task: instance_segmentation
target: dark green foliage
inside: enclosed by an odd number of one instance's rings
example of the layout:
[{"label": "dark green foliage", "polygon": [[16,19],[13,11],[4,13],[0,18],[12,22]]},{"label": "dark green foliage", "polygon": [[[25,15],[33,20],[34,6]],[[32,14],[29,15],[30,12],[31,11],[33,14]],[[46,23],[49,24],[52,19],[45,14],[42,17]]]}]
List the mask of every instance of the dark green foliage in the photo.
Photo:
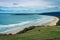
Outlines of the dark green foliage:
[{"label": "dark green foliage", "polygon": [[24,33],[35,28],[35,26],[32,26],[28,28],[24,28],[24,30],[20,31],[18,34]]}]

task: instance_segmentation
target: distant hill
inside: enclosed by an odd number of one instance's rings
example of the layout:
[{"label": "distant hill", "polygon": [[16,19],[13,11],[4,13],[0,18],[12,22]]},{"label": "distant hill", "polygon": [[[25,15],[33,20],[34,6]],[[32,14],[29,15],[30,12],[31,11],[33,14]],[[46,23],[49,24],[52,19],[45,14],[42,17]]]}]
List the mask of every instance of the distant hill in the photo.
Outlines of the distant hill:
[{"label": "distant hill", "polygon": [[14,13],[16,14],[11,14],[14,15],[39,15],[39,13]]},{"label": "distant hill", "polygon": [[46,13],[39,14],[42,15],[47,15],[56,16],[60,18],[60,12],[50,12]]},{"label": "distant hill", "polygon": [[22,13],[12,14],[15,15],[48,15],[60,17],[60,12],[47,12],[45,13]]}]

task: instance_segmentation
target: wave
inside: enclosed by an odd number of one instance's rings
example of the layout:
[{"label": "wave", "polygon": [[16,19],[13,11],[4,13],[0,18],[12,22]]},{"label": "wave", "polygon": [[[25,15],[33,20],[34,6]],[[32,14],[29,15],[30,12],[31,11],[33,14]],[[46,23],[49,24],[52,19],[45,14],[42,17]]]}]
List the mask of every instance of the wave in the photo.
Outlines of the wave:
[{"label": "wave", "polygon": [[[47,18],[36,19],[34,20],[26,21],[14,24],[4,25],[0,25],[0,27],[13,27],[18,26],[22,26],[28,24],[26,25],[30,24],[34,24],[40,22],[40,24],[44,23],[46,21],[44,20],[48,20],[46,22],[53,20],[53,18],[51,18],[47,17]],[[35,21],[36,21],[36,22],[35,23]]]},{"label": "wave", "polygon": [[[0,33],[5,33],[9,31],[15,30],[20,28],[20,30],[21,30],[27,27],[28,26],[30,26],[28,24],[32,21],[26,21],[24,22],[19,23],[15,24],[5,25],[0,25]],[[3,29],[3,30],[2,31],[2,29]]]},{"label": "wave", "polygon": [[0,25],[0,27],[12,27],[18,25],[24,25],[32,21],[26,21],[24,22],[23,22],[15,24],[4,25]]}]

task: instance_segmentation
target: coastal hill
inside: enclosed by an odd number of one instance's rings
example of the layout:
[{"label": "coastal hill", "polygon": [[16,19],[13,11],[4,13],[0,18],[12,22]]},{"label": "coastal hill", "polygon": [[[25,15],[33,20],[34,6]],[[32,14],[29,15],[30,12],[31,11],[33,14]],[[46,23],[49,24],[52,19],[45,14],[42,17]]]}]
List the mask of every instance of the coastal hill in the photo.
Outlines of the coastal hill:
[{"label": "coastal hill", "polygon": [[41,15],[48,15],[53,16],[60,17],[60,12],[48,12],[40,14]]}]

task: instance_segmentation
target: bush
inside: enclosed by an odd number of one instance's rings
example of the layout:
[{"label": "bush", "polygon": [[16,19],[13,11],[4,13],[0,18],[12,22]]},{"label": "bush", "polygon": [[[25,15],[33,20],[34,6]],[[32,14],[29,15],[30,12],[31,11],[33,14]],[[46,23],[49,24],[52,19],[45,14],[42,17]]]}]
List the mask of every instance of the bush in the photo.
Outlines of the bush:
[{"label": "bush", "polygon": [[28,28],[24,28],[24,30],[20,31],[18,34],[24,33],[35,28],[35,26],[32,26]]}]

